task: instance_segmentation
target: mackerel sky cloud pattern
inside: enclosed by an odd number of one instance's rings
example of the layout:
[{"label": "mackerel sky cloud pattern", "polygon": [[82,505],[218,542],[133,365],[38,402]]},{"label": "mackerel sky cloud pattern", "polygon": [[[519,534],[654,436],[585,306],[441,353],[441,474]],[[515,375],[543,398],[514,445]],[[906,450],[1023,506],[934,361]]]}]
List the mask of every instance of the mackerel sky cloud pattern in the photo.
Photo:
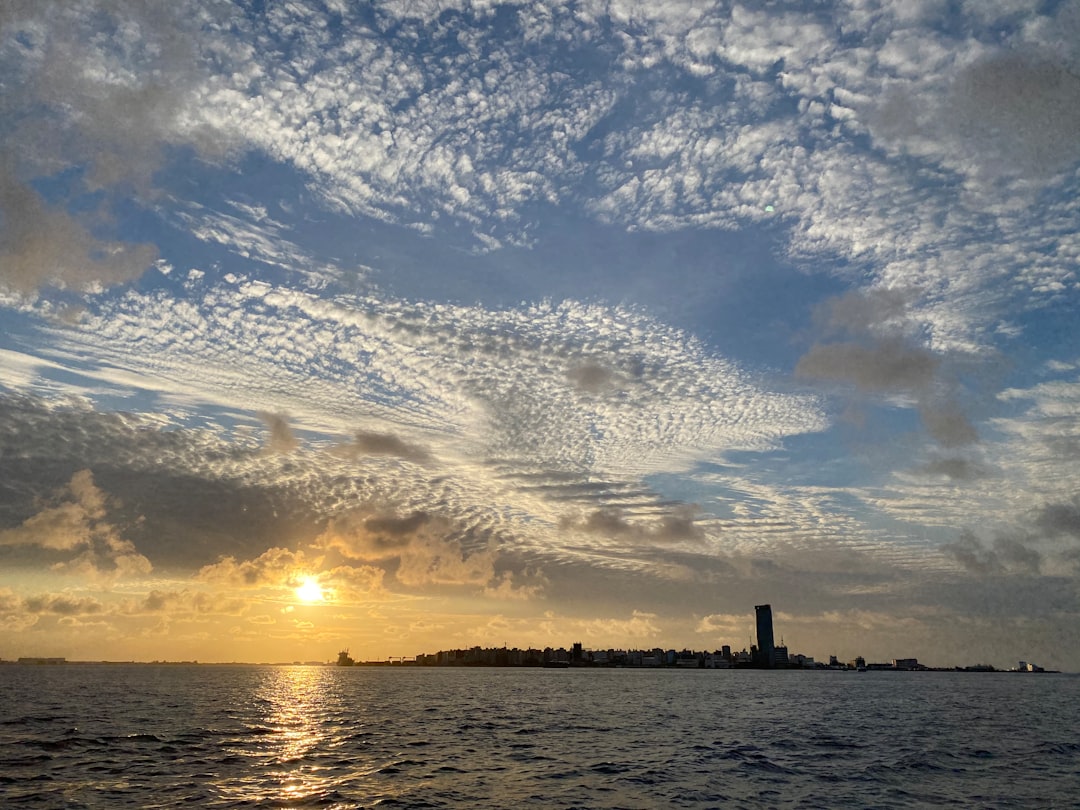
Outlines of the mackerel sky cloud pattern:
[{"label": "mackerel sky cloud pattern", "polygon": [[[575,631],[607,644],[741,645],[722,633],[755,602],[780,603],[807,654],[847,653],[862,615],[875,618],[850,654],[946,656],[963,631],[986,658],[1080,667],[1065,643],[1077,624],[1080,345],[1073,317],[1080,295],[1080,3],[1057,0],[1022,9],[1010,2],[603,2],[178,2],[165,7],[94,1],[7,3],[0,20],[0,240],[0,655],[77,652],[83,621],[125,657],[201,658],[322,658],[347,645],[376,657],[479,642],[566,643]],[[296,607],[293,589],[308,576],[321,582],[327,603]]]}]

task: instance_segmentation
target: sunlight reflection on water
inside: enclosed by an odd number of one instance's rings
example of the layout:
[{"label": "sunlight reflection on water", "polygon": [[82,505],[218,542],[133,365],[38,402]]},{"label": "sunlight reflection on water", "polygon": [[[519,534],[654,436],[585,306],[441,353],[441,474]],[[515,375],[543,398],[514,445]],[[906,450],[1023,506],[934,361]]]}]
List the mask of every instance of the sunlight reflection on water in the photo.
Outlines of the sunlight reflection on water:
[{"label": "sunlight reflection on water", "polygon": [[0,667],[0,806],[35,808],[195,807],[222,810],[254,808],[326,809],[512,807],[572,808],[745,807],[1073,806],[1080,789],[1075,729],[1080,720],[1080,676],[939,673],[879,674],[711,671],[403,670],[323,667],[102,667],[73,665],[61,668]]},{"label": "sunlight reflection on water", "polygon": [[348,757],[335,756],[333,751],[340,744],[343,726],[355,724],[359,707],[347,704],[341,692],[341,680],[334,671],[319,667],[293,667],[261,670],[258,684],[250,701],[234,710],[231,716],[246,727],[248,735],[233,740],[229,750],[231,755],[246,761],[237,762],[241,775],[217,783],[220,799],[228,803],[270,804],[275,807],[298,808],[316,805],[331,806],[345,776],[354,788],[376,768],[353,755]]}]

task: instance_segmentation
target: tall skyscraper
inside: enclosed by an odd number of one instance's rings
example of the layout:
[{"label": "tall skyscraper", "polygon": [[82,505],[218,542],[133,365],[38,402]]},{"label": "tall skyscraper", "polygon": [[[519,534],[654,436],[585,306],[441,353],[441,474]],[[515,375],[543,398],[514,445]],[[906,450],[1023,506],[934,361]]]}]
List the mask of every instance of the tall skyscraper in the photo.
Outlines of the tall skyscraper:
[{"label": "tall skyscraper", "polygon": [[755,605],[759,664],[772,669],[776,663],[771,604]]}]

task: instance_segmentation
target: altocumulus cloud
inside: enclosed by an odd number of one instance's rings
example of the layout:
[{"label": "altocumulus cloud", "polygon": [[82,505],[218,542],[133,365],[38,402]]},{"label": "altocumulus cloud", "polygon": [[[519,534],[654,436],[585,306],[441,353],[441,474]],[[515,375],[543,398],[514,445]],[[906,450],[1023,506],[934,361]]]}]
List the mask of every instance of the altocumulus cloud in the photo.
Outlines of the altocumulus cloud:
[{"label": "altocumulus cloud", "polygon": [[[701,599],[751,604],[769,590],[801,600],[792,625],[899,631],[918,641],[932,616],[972,615],[983,578],[992,577],[1005,605],[1043,589],[1060,595],[1075,556],[1076,364],[1060,345],[1036,347],[1044,366],[1002,371],[1021,340],[1047,340],[1076,296],[1078,18],[1074,2],[1016,12],[1015,4],[821,3],[762,8],[725,4],[476,3],[272,4],[257,14],[232,3],[179,2],[160,7],[121,2],[7,3],[0,12],[0,67],[11,82],[0,103],[0,303],[6,308],[0,415],[0,550],[13,585],[27,570],[108,587],[146,587],[130,613],[27,613],[24,594],[0,600],[6,622],[207,623],[236,617],[236,639],[262,629],[211,599],[278,600],[301,574],[359,603],[431,593],[495,599],[508,616],[422,624],[403,614],[385,626],[526,633],[533,601],[597,593],[592,616],[621,616],[588,632],[641,639],[707,613],[698,631],[724,633],[728,604],[701,609]],[[802,360],[780,345],[771,323],[794,332],[826,294]],[[331,643],[314,609],[274,630]],[[864,410],[870,430],[857,435],[831,414],[836,403]],[[748,333],[763,335],[769,360],[744,354]],[[145,582],[152,560],[156,576],[195,576],[195,584]],[[556,632],[587,629],[578,615],[549,625]],[[861,610],[831,621],[838,594]],[[751,259],[739,252],[745,241],[764,245]],[[1008,373],[1009,390],[987,394]]]}]

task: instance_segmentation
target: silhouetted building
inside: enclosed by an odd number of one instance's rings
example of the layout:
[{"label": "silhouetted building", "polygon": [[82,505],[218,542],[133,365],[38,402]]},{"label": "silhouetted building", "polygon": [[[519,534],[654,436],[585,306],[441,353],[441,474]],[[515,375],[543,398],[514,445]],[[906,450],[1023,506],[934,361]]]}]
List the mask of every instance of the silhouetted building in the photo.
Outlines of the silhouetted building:
[{"label": "silhouetted building", "polygon": [[757,634],[758,665],[771,668],[776,665],[775,649],[771,605],[767,604],[755,606]]}]

